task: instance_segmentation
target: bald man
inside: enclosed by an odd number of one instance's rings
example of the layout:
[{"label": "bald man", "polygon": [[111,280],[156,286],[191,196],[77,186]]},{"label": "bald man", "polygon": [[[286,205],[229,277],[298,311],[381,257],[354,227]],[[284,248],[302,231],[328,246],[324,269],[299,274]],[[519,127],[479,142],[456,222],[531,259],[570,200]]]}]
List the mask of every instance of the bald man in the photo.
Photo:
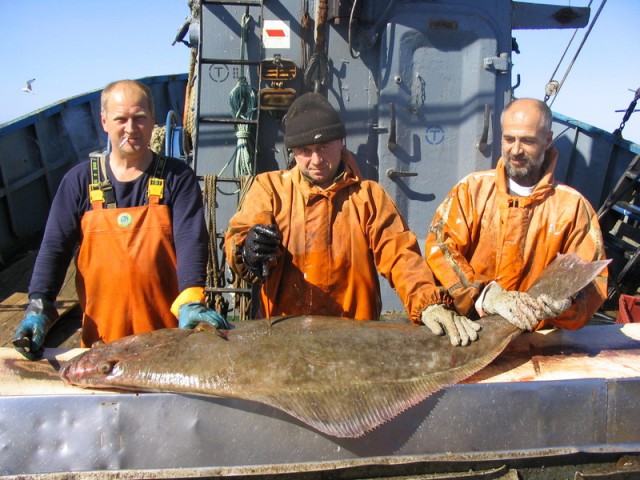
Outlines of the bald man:
[{"label": "bald man", "polygon": [[502,155],[494,169],[470,174],[455,186],[437,210],[426,239],[426,259],[436,278],[452,298],[457,311],[462,315],[472,317],[499,314],[518,327],[528,331],[548,327],[579,329],[587,323],[606,298],[607,290],[607,270],[575,297],[554,302],[547,295],[535,298],[525,293],[545,268],[559,254],[575,253],[587,262],[605,259],[602,235],[594,209],[578,191],[554,181],[554,171],[558,154],[552,146],[552,113],[545,103],[535,99],[524,98],[514,101],[505,108],[501,117],[502,135]]},{"label": "bald man", "polygon": [[204,292],[208,246],[208,239],[199,184],[193,170],[181,160],[156,154],[148,148],[155,122],[154,103],[150,89],[138,81],[122,80],[110,84],[103,90],[101,100],[101,123],[112,145],[111,151],[102,158],[80,163],[65,175],[54,198],[29,288],[29,304],[14,337],[14,344],[20,353],[33,360],[41,356],[46,334],[59,316],[53,303],[59,292],[68,266],[76,250],[76,286],[83,313],[81,346],[88,347],[97,341],[109,342],[125,336],[168,327],[191,328],[201,322],[227,328],[226,320],[205,304]]}]

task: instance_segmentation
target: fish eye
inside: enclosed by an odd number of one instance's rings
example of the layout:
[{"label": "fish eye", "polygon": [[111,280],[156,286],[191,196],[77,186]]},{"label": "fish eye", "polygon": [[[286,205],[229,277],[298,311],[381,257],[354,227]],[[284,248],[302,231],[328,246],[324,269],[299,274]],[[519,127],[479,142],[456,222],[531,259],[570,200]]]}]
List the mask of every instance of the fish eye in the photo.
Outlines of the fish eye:
[{"label": "fish eye", "polygon": [[109,360],[111,361],[105,361],[99,364],[96,369],[100,374],[106,375],[112,372],[113,368],[117,362],[113,361]]}]

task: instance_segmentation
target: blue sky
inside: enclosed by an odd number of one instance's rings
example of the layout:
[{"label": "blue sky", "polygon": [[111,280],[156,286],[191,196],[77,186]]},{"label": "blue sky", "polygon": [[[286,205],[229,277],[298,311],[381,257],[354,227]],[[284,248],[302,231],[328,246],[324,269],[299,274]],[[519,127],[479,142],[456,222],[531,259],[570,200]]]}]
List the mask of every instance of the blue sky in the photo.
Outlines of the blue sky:
[{"label": "blue sky", "polygon": [[[187,72],[189,64],[189,50],[182,44],[171,45],[179,28],[190,12],[185,0],[0,0],[0,59],[2,67],[0,86],[0,124],[61,100],[101,88],[112,80]],[[624,113],[614,110],[625,110],[633,98],[633,90],[640,87],[640,64],[636,50],[639,43],[640,0],[608,0],[597,22],[552,107],[554,111],[577,119],[611,132],[620,125]],[[545,86],[558,63],[572,34],[573,30],[533,31],[514,31],[522,54],[513,56],[513,84],[520,73],[520,86],[516,91],[517,96],[543,98]],[[624,137],[640,144],[640,112],[636,112],[624,128]],[[581,29],[556,76],[558,80],[562,78],[586,30]],[[546,0],[540,3],[579,6],[588,6],[589,0]],[[35,94],[27,94],[20,90],[31,77],[37,79],[33,84]],[[604,0],[592,0],[592,17]]]},{"label": "blue sky", "polygon": [[[640,84],[640,64],[637,51],[640,40],[639,28],[640,20],[640,0],[604,0],[606,3],[599,17],[569,74],[562,89],[551,106],[554,111],[612,132],[619,127],[624,114],[614,110],[626,110]],[[521,74],[521,86],[515,91],[518,97],[530,96],[544,99],[544,89],[575,30],[514,30],[521,53],[513,55],[512,83],[516,84],[516,74]],[[624,138],[640,143],[640,111],[632,114],[623,131]],[[556,76],[557,80],[561,80],[587,30],[579,30]],[[538,2],[557,5],[588,6],[589,0],[557,1],[547,0]],[[603,0],[592,0],[591,5],[592,20]]]},{"label": "blue sky", "polygon": [[[0,55],[2,70],[0,89],[0,122],[4,122],[64,99],[104,87],[109,82],[124,78],[138,78],[156,75],[186,73],[189,67],[189,49],[182,44],[171,45],[181,25],[191,12],[185,0],[0,0]],[[27,94],[20,90],[31,77],[37,79],[33,84],[34,94]]]}]

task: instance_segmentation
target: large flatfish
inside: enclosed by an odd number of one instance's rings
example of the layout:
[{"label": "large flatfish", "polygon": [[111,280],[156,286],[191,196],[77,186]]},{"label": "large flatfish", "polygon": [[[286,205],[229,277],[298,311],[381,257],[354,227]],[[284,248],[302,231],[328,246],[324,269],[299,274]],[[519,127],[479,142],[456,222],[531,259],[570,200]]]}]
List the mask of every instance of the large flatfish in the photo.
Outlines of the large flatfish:
[{"label": "large flatfish", "polygon": [[[220,332],[212,328],[202,327],[193,330],[167,329],[127,337],[108,344],[97,345],[64,366],[61,376],[66,382],[84,387],[210,395],[245,399],[260,402],[284,411],[321,432],[338,437],[358,437],[420,402],[433,393],[467,378],[491,362],[521,331],[500,317],[490,316],[482,320],[481,338],[467,347],[453,347],[446,336],[435,336],[425,327],[408,324],[350,321],[333,317],[304,315],[242,322],[229,331]],[[548,293],[558,298],[567,298],[577,293],[602,271],[607,262],[584,262],[574,255],[564,255],[551,264],[530,292],[535,295]]]}]

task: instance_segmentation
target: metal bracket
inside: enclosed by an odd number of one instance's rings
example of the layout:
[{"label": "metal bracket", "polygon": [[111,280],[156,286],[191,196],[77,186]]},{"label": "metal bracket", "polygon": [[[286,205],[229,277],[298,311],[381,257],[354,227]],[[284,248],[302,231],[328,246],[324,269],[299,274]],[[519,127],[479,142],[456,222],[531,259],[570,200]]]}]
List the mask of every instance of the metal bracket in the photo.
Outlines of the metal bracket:
[{"label": "metal bracket", "polygon": [[484,58],[483,63],[485,70],[498,72],[501,74],[505,74],[509,71],[509,67],[510,61],[508,53],[502,53],[497,57],[488,57]]}]

